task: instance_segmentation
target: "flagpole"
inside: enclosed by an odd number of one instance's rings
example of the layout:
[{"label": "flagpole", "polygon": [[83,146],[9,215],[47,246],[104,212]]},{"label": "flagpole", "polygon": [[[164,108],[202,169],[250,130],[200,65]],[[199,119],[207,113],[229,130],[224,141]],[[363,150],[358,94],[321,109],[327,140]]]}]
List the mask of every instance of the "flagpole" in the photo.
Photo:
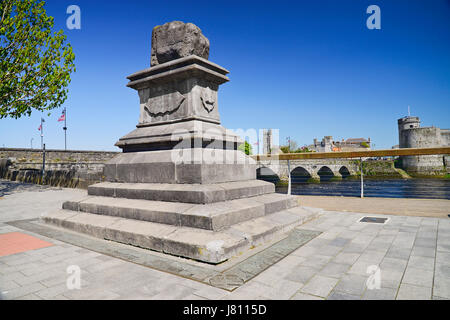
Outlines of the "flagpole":
[{"label": "flagpole", "polygon": [[40,129],[41,133],[41,149],[43,149],[43,128],[44,130],[43,125],[43,119],[41,116],[41,131]]},{"label": "flagpole", "polygon": [[65,152],[67,149],[67,141],[66,137],[67,127],[66,123],[67,115],[66,106],[64,109],[64,129],[63,127],[65,138]]}]

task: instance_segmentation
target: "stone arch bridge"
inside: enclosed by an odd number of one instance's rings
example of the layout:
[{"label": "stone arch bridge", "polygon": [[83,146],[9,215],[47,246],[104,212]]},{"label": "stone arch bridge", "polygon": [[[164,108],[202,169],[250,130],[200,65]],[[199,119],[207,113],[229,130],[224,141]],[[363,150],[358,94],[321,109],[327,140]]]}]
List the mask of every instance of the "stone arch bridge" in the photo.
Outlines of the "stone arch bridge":
[{"label": "stone arch bridge", "polygon": [[[290,169],[292,182],[307,182],[309,179],[318,181],[321,180],[340,179],[355,175],[359,172],[359,162],[354,159],[302,159],[298,160],[290,160]],[[269,160],[257,160],[257,175],[259,179],[269,180],[275,182],[280,180],[284,181],[288,181],[289,172],[287,160],[282,160],[273,159]]]}]

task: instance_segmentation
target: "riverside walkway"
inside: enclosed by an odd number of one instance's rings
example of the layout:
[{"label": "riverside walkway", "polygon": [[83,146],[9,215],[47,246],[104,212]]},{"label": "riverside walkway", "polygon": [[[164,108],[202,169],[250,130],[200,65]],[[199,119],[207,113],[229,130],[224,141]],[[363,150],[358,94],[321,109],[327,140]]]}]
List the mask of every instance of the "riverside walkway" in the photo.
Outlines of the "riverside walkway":
[{"label": "riverside walkway", "polygon": [[[60,208],[63,201],[73,199],[83,194],[82,190],[25,185],[7,181],[0,181],[0,253],[0,294],[2,299],[232,299],[450,299],[450,218],[444,218],[398,215],[400,207],[393,207],[390,215],[361,212],[344,212],[337,210],[322,210],[319,217],[294,229],[312,231],[320,234],[252,278],[231,291],[194,280],[185,275],[168,272],[109,254],[101,253],[110,246],[116,246],[113,251],[118,252],[125,246],[104,241],[84,239],[79,245],[55,239],[56,231],[43,236],[39,228],[33,231],[22,229],[17,220],[37,219],[43,213]],[[136,248],[132,253],[139,258],[169,259],[172,264],[203,272],[210,270],[197,263]],[[71,265],[81,268],[81,289],[68,289],[67,282],[69,275],[67,271]],[[367,287],[371,265],[380,267],[380,287]],[[360,222],[364,216],[388,218],[384,224]],[[16,245],[16,253],[5,252],[5,239]],[[301,202],[306,202],[304,198],[300,197]]]}]

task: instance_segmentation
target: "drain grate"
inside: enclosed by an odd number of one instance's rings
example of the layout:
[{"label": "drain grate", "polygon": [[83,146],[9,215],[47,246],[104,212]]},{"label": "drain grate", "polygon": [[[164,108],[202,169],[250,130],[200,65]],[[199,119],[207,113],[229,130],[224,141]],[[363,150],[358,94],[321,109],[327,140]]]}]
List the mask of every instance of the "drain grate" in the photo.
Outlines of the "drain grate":
[{"label": "drain grate", "polygon": [[379,223],[383,224],[389,219],[387,218],[371,217],[363,217],[359,222],[375,223]]}]

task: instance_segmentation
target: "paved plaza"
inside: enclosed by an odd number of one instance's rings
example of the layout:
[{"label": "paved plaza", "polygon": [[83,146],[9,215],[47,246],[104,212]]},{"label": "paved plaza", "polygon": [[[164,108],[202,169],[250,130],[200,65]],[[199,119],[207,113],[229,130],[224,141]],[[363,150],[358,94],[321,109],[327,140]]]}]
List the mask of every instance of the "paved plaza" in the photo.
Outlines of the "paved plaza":
[{"label": "paved plaza", "polygon": [[[17,244],[17,253],[5,252],[0,255],[0,299],[214,299],[291,299],[295,300],[346,299],[450,299],[450,218],[442,218],[325,211],[317,218],[297,228],[302,230],[321,231],[319,235],[232,291],[226,290],[173,274],[170,270],[166,272],[104,254],[12,226],[9,222],[38,218],[43,214],[60,209],[62,202],[78,198],[87,192],[83,190],[25,185],[1,180],[0,185],[0,248],[3,237]],[[78,266],[81,272],[81,289],[68,289],[68,266]],[[359,222],[365,216],[389,218],[384,224]],[[21,234],[26,235],[22,244],[19,240]],[[41,245],[35,249],[29,249],[34,245]]]}]

